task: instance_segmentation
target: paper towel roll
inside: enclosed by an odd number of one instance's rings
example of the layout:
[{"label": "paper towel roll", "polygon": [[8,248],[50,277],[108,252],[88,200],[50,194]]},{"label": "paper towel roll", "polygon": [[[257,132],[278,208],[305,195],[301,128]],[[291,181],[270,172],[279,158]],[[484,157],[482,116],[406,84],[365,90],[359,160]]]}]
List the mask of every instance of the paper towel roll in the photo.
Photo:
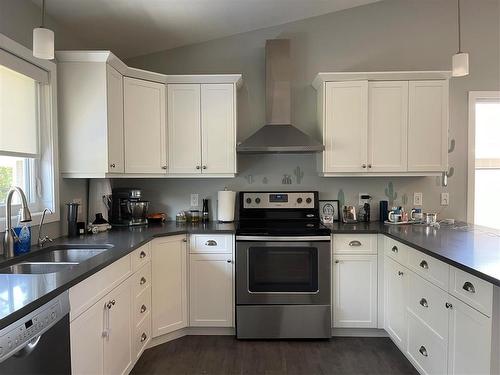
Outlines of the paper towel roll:
[{"label": "paper towel roll", "polygon": [[218,209],[217,211],[218,221],[225,222],[230,222],[234,221],[234,217],[235,201],[236,193],[233,191],[224,190],[226,191],[218,191]]}]

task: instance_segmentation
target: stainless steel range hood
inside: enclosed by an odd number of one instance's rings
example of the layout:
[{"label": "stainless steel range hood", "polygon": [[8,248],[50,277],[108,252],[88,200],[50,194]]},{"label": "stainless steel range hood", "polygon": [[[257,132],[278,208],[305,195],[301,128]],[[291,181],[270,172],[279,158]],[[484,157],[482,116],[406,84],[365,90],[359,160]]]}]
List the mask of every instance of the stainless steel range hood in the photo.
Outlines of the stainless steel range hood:
[{"label": "stainless steel range hood", "polygon": [[237,152],[242,153],[307,153],[323,151],[324,145],[312,138],[291,124],[291,77],[292,73],[290,57],[290,41],[285,39],[266,40],[266,124],[243,142],[237,145]]}]

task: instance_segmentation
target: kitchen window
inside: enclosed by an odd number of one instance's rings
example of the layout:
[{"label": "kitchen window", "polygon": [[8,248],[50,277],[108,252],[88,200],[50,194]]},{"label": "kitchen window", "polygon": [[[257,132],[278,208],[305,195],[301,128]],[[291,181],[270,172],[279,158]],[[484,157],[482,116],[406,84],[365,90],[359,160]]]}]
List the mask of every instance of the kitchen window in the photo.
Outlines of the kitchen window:
[{"label": "kitchen window", "polygon": [[[58,203],[58,185],[56,137],[56,72],[55,63],[34,59],[31,51],[0,34],[0,231],[5,230],[5,207],[7,194],[11,186],[19,186],[25,192],[33,218],[33,224],[38,222],[37,217],[46,206],[55,212],[47,217],[47,222],[59,220]],[[13,214],[17,216],[20,200],[18,194],[13,195]],[[14,215],[13,224],[17,223],[17,219]]]},{"label": "kitchen window", "polygon": [[500,202],[497,197],[500,180],[500,92],[470,92],[469,97],[469,162],[468,185],[468,220],[477,224],[493,228],[500,229],[500,218],[498,214],[500,210]]}]

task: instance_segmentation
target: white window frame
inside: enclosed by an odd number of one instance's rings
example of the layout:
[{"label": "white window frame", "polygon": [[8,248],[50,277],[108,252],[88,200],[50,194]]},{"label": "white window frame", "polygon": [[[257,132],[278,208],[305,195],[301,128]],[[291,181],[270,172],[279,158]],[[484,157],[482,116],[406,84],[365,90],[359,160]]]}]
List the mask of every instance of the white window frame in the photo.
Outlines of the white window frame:
[{"label": "white window frame", "polygon": [[485,99],[494,99],[492,100],[500,99],[500,91],[469,91],[468,118],[468,162],[467,185],[467,221],[470,223],[474,223],[475,209],[475,148],[476,118],[475,107],[478,100]]},{"label": "white window frame", "polygon": [[[0,49],[5,51],[42,69],[49,73],[49,83],[40,87],[40,150],[39,173],[44,185],[50,184],[52,188],[48,189],[44,189],[44,194],[40,200],[40,204],[51,209],[54,213],[46,215],[45,222],[47,223],[60,221],[59,182],[58,141],[57,110],[57,68],[54,62],[35,58],[31,50],[0,33]],[[32,213],[32,221],[27,225],[32,226],[38,225],[40,221],[42,208]],[[6,221],[3,216],[0,220],[0,232],[5,231]],[[17,223],[17,209],[13,204],[13,212],[16,216],[12,217],[13,223]],[[45,196],[47,190],[50,192]],[[3,205],[0,209],[5,209]]]}]

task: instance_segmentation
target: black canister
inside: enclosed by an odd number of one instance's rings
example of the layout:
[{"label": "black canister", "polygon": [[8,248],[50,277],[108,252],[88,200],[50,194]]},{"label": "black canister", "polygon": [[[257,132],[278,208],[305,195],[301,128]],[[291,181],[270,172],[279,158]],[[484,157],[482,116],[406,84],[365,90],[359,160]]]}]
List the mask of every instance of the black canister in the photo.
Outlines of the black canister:
[{"label": "black canister", "polygon": [[209,220],[209,216],[208,199],[203,199],[202,219],[202,222],[208,222]]},{"label": "black canister", "polygon": [[379,220],[383,222],[387,221],[388,219],[388,201],[384,200],[379,202]]},{"label": "black canister", "polygon": [[78,236],[78,227],[77,223],[78,217],[78,210],[79,204],[77,203],[69,203],[67,204],[68,208],[68,214],[67,218],[68,222],[68,237],[74,237]]}]

